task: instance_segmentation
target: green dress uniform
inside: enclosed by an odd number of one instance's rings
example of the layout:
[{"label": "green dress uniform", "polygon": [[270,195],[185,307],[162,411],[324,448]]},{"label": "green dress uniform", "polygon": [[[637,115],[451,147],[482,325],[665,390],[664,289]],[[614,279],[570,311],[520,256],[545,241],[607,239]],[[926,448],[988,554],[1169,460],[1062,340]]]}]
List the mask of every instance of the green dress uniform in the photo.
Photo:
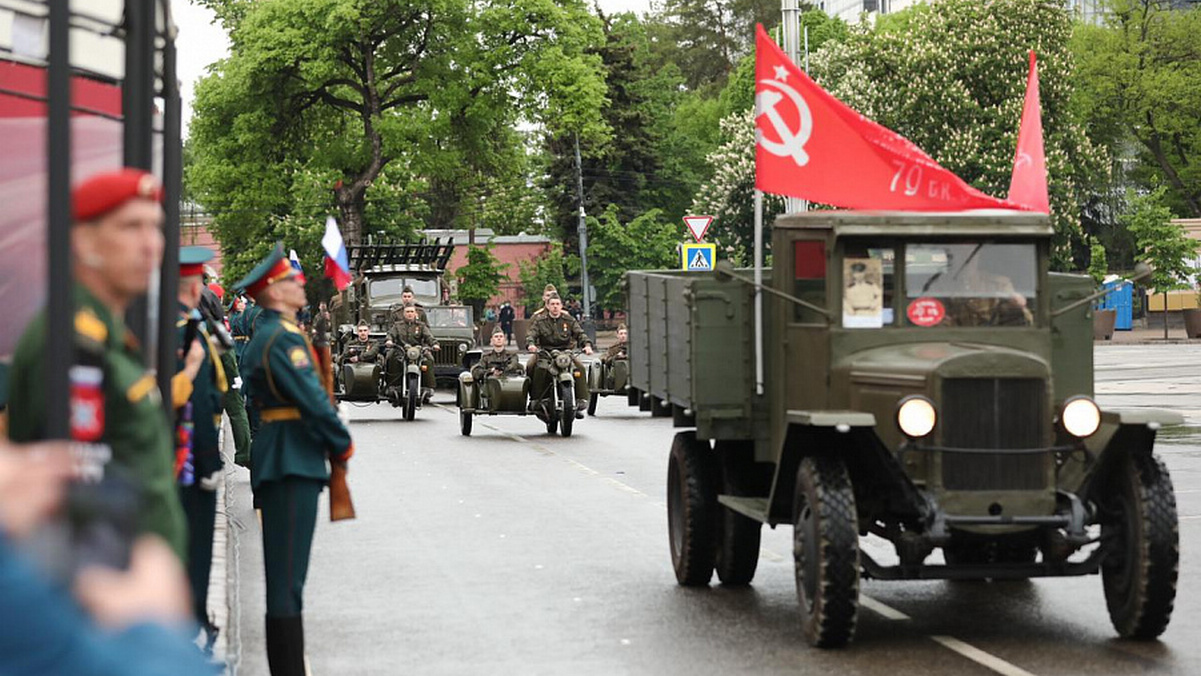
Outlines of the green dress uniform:
[{"label": "green dress uniform", "polygon": [[[554,349],[565,350],[577,346],[581,348],[589,346],[591,342],[577,320],[563,310],[556,319],[547,312],[536,315],[527,332],[528,345],[538,346],[540,352]],[[548,390],[553,385],[545,369],[535,365],[532,377],[531,399],[544,399],[548,397]],[[587,380],[583,377],[584,367],[578,359],[572,358],[578,375],[574,377],[577,409],[586,406],[589,395]]]},{"label": "green dress uniform", "polygon": [[235,452],[234,459],[236,464],[245,467],[249,467],[250,461],[250,449],[251,437],[245,400],[242,389],[242,381],[234,352],[227,351],[221,354],[221,362],[228,380],[229,386],[223,397],[223,408],[229,419],[234,442]]},{"label": "green dress uniform", "polygon": [[[295,322],[273,309],[262,308],[243,360],[242,371],[253,418],[261,422],[252,442],[251,483],[261,510],[267,605],[266,630],[268,658],[272,674],[304,674],[303,594],[316,519],[318,496],[329,479],[328,457],[344,462],[353,452],[352,441],[316,371],[317,360],[307,337]],[[238,285],[252,293],[294,274],[280,245]]]},{"label": "green dress uniform", "polygon": [[229,315],[230,332],[234,342],[234,349],[236,360],[240,362],[244,349],[250,338],[245,326],[245,320],[248,315],[248,307],[240,311],[236,310],[231,311]]},{"label": "green dress uniform", "polygon": [[[388,331],[387,338],[394,343],[394,347],[388,350],[386,361],[387,380],[390,386],[399,386],[403,368],[403,348],[407,346],[424,346],[432,349],[438,344],[429,327],[419,319],[412,322],[405,320],[395,323]],[[434,363],[431,358],[422,356],[422,386],[431,390],[435,387]]]},{"label": "green dress uniform", "polygon": [[[178,488],[188,527],[188,561],[187,570],[192,596],[195,619],[209,632],[212,628],[207,609],[207,600],[210,577],[216,508],[216,480],[223,465],[220,453],[220,420],[224,394],[228,389],[224,366],[209,338],[205,325],[190,309],[180,304],[180,314],[176,324],[179,344],[186,353],[187,346],[183,345],[189,321],[200,321],[197,339],[202,341],[208,354],[201,364],[193,383],[192,395],[188,400],[191,404],[193,478],[186,486],[182,481]],[[183,371],[184,363],[182,357],[177,363],[177,372]]]},{"label": "green dress uniform", "polygon": [[[85,413],[96,415],[92,422],[101,428],[93,443],[107,447],[111,453],[111,464],[128,472],[140,489],[141,508],[139,526],[141,531],[163,537],[182,560],[186,560],[186,529],[184,515],[175,486],[173,443],[154,374],[146,369],[139,345],[122,321],[84,287],[77,284],[74,289],[75,317],[75,344],[78,366],[97,369],[101,375],[102,406],[100,411],[72,409],[72,419],[77,422]],[[27,328],[13,356],[10,405],[10,438],[16,442],[29,442],[46,439],[46,413],[44,409],[43,358],[45,347],[46,319],[43,311]]]}]

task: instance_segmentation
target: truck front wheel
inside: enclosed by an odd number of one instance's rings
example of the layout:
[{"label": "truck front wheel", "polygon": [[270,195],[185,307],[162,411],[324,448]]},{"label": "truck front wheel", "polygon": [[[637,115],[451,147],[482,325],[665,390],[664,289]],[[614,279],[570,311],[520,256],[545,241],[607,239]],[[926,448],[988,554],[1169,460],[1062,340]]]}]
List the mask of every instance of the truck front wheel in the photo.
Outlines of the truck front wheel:
[{"label": "truck front wheel", "polygon": [[802,626],[806,639],[814,646],[828,648],[843,646],[852,638],[856,624],[859,590],[859,557],[856,507],[851,482],[845,465],[840,459],[828,457],[806,457],[801,462],[797,476],[794,509],[794,558],[797,593],[802,613]]},{"label": "truck front wheel", "polygon": [[716,529],[718,509],[716,484],[718,469],[715,456],[707,443],[696,439],[695,431],[676,433],[671,449],[667,482],[667,502],[669,526],[669,541],[673,567],[678,583],[683,586],[704,586],[708,584],[714,571],[717,545]]},{"label": "truck front wheel", "polygon": [[1113,548],[1102,562],[1102,579],[1108,610],[1115,629],[1124,638],[1155,639],[1167,628],[1174,605],[1179,561],[1179,540],[1178,519],[1172,483],[1167,469],[1159,459],[1149,455],[1132,455],[1115,475],[1110,499],[1102,508],[1102,540],[1113,539]]}]

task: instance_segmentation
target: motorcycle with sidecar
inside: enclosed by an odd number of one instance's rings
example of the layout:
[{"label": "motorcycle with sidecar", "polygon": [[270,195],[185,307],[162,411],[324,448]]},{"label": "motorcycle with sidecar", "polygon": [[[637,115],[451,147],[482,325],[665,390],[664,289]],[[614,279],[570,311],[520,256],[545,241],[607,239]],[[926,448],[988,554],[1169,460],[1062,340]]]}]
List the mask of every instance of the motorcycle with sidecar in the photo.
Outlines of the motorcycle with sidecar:
[{"label": "motorcycle with sidecar", "polygon": [[589,416],[595,416],[599,397],[604,397],[617,395],[628,396],[629,366],[628,357],[624,353],[608,362],[603,359],[596,359],[588,365],[588,380],[590,393],[587,411]]},{"label": "motorcycle with sidecar", "polygon": [[537,354],[536,368],[545,369],[549,374],[547,391],[540,396],[532,391],[532,379],[519,364],[499,374],[485,374],[481,381],[469,371],[459,375],[460,389],[459,393],[461,433],[465,436],[471,435],[473,417],[479,415],[511,415],[520,416],[533,415],[545,424],[548,434],[560,433],[564,437],[571,436],[576,415],[575,409],[574,352],[569,350],[543,350]]}]

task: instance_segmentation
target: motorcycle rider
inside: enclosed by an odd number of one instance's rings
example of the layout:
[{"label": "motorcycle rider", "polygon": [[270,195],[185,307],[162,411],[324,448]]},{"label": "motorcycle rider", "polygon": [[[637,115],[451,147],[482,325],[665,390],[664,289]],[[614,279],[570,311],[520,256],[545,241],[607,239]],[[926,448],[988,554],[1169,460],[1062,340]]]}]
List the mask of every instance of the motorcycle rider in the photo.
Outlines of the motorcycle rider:
[{"label": "motorcycle rider", "polygon": [[[406,305],[403,310],[403,320],[394,324],[389,330],[385,344],[387,349],[386,366],[388,387],[398,387],[403,374],[404,358],[404,348],[415,345],[427,347],[435,351],[440,351],[439,346],[428,326],[419,320],[416,305]],[[422,370],[422,403],[428,402],[432,395],[435,382],[434,378],[433,359],[423,354],[421,362]]]},{"label": "motorcycle rider", "polygon": [[488,377],[498,377],[507,372],[517,371],[525,372],[516,354],[511,354],[505,350],[507,340],[505,332],[499,325],[492,331],[490,343],[492,350],[485,352],[480,359],[472,368],[472,375],[476,382],[481,383]]},{"label": "motorcycle rider", "polygon": [[[591,342],[580,326],[579,322],[564,311],[561,299],[556,292],[548,296],[546,304],[546,312],[540,315],[532,322],[528,334],[528,351],[535,354],[542,350],[565,350],[579,344],[587,355],[593,354]],[[573,356],[577,418],[582,418],[588,402],[589,393],[582,363]],[[531,406],[540,399],[545,399],[551,384],[547,369],[542,360],[538,360],[532,375],[532,383]]]}]

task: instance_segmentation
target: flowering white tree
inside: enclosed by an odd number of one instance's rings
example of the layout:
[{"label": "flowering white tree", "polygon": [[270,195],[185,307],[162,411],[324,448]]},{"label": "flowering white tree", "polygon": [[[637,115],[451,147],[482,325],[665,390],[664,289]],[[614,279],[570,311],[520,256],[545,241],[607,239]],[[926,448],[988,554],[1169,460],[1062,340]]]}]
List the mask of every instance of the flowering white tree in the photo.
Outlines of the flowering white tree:
[{"label": "flowering white tree", "polygon": [[[1043,124],[1053,221],[1055,225],[1055,264],[1062,269],[1077,267],[1072,260],[1087,261],[1088,246],[1080,227],[1080,212],[1092,185],[1103,184],[1109,163],[1104,151],[1090,144],[1073,108],[1072,57],[1068,43],[1072,27],[1070,14],[1061,7],[1035,0],[943,0],[882,18],[876,25],[855,25],[844,42],[831,41],[811,56],[811,73],[826,90],[860,113],[909,138],[944,166],[988,194],[1003,197],[1007,191],[1024,97],[1028,48],[1038,53]],[[722,228],[751,233],[754,147],[753,124],[749,114],[723,121],[723,135],[729,140],[708,158],[715,173],[698,194],[693,207],[728,214]]]}]

